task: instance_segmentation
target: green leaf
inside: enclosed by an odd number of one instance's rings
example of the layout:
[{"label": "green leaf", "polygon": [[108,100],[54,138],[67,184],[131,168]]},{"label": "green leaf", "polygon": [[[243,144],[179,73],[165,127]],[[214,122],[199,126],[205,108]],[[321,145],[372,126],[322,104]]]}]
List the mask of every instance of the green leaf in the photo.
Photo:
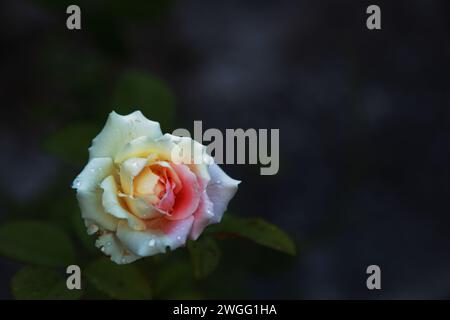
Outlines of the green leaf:
[{"label": "green leaf", "polygon": [[38,265],[51,266],[66,266],[70,264],[74,261],[75,253],[71,242],[65,232],[58,227],[52,224],[38,221],[25,220],[6,223],[0,226],[0,254],[9,258]]},{"label": "green leaf", "polygon": [[234,217],[227,213],[220,224],[214,225],[207,229],[208,232],[216,233],[217,235],[228,236],[234,236],[246,238],[253,241],[258,244],[292,255],[296,255],[296,250],[295,245],[291,238],[283,231],[276,226],[267,222],[260,218],[240,218]]},{"label": "green leaf", "polygon": [[198,279],[204,278],[213,272],[216,267],[218,266],[221,255],[221,251],[216,242],[213,238],[209,237],[205,237],[195,241],[190,241],[188,244],[188,249],[190,254],[195,276]]},{"label": "green leaf", "polygon": [[18,271],[13,277],[11,281],[11,287],[13,296],[17,299],[22,300],[75,300],[80,298],[82,291],[77,289],[69,290],[66,285],[66,279],[61,275],[51,269],[43,267],[37,267],[27,266]]},{"label": "green leaf", "polygon": [[90,147],[92,139],[100,132],[99,127],[95,125],[87,123],[76,123],[65,127],[48,137],[44,142],[43,147],[47,152],[64,160],[69,163],[79,165],[87,161],[88,157],[88,148]]},{"label": "green leaf", "polygon": [[127,71],[122,74],[118,81],[112,103],[112,107],[118,114],[127,114],[140,109],[145,116],[154,121],[160,122],[163,132],[173,128],[174,112],[174,97],[171,91],[166,85],[156,78],[141,72],[133,71]]},{"label": "green leaf", "polygon": [[157,268],[156,274],[154,274],[153,278],[155,297],[158,299],[180,299],[189,296],[194,296],[197,291],[196,284],[193,273],[193,268],[187,256],[184,256],[179,259],[169,259]]},{"label": "green leaf", "polygon": [[117,299],[151,299],[151,290],[148,279],[143,275],[136,266],[130,264],[126,265],[118,265],[106,258],[101,258],[91,263],[86,269],[85,274],[89,281],[99,290],[103,292],[112,298]]}]

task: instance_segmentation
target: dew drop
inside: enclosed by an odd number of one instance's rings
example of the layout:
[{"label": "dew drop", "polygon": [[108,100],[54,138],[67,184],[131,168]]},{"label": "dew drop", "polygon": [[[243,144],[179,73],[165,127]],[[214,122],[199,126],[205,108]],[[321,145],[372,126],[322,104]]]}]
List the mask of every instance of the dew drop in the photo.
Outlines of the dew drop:
[{"label": "dew drop", "polygon": [[175,237],[178,239],[176,240],[181,240],[181,237],[179,236]]},{"label": "dew drop", "polygon": [[151,247],[155,245],[155,241],[156,240],[152,239],[148,242],[148,246],[149,246]]},{"label": "dew drop", "polygon": [[218,184],[221,184],[223,182],[220,180],[216,180],[217,185]]},{"label": "dew drop", "polygon": [[102,247],[101,250],[103,252],[105,252],[105,247]]},{"label": "dew drop", "polygon": [[88,226],[88,234],[92,234],[98,231],[99,229],[99,227],[97,225],[93,224],[92,224]]}]

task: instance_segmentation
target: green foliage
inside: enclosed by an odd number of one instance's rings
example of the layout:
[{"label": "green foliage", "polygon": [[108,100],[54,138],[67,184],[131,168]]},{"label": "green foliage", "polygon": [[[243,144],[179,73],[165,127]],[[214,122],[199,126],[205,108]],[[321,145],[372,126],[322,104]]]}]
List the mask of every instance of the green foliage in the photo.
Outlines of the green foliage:
[{"label": "green foliage", "polygon": [[86,162],[88,158],[88,149],[91,144],[92,139],[100,132],[100,127],[87,123],[76,123],[63,128],[59,131],[48,137],[46,141],[44,141],[44,149],[51,154],[60,158],[69,163],[73,164],[80,165]]},{"label": "green foliage", "polygon": [[193,273],[193,268],[184,250],[179,250],[176,252],[169,253],[162,256],[156,256],[146,260],[158,261],[152,268],[152,282],[154,285],[155,298],[160,299],[193,299],[201,297]]},{"label": "green foliage", "polygon": [[216,233],[216,235],[226,237],[242,237],[253,241],[261,245],[292,255],[296,255],[296,250],[295,245],[291,238],[283,231],[276,226],[267,222],[260,218],[238,218],[226,213],[221,223],[210,227],[207,230],[208,233]]},{"label": "green foliage", "polygon": [[190,254],[195,276],[198,279],[204,278],[213,272],[218,265],[220,260],[221,254],[220,249],[216,241],[211,237],[204,237],[196,241],[190,241],[188,244],[188,249]]},{"label": "green foliage", "polygon": [[88,265],[85,271],[85,274],[89,281],[100,291],[115,299],[151,299],[152,294],[148,279],[145,276],[134,264],[122,265],[117,265],[106,258],[101,258]]},{"label": "green foliage", "polygon": [[141,110],[145,116],[152,120],[160,122],[163,131],[167,131],[173,127],[174,115],[174,108],[175,100],[171,91],[166,85],[156,78],[145,73],[134,71],[128,71],[123,73],[118,80],[113,100],[111,104],[111,108],[120,114],[127,114],[137,110]]},{"label": "green foliage", "polygon": [[0,254],[13,259],[38,265],[49,266],[66,266],[74,262],[75,253],[71,241],[64,231],[57,226],[52,224],[38,221],[27,220],[6,223],[0,226]]},{"label": "green foliage", "polygon": [[61,299],[66,300],[74,300],[79,299],[82,293],[82,290],[69,290],[66,285],[66,281],[64,277],[51,269],[43,267],[39,267],[27,266],[18,271],[13,277],[11,281],[11,287],[13,296],[17,299],[22,300],[57,300]]}]

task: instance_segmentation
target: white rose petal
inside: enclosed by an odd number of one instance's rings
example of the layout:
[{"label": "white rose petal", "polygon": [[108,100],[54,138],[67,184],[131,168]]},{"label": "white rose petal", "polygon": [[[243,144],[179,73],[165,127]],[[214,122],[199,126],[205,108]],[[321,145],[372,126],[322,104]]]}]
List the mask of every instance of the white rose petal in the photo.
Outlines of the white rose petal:
[{"label": "white rose petal", "polygon": [[135,254],[143,257],[166,252],[166,248],[168,247],[172,250],[184,245],[186,241],[194,219],[192,216],[189,218],[170,222],[176,225],[169,234],[165,234],[160,231],[149,229],[142,231],[136,231],[131,229],[126,223],[120,222],[117,231],[117,236],[127,248],[128,248]]},{"label": "white rose petal", "polygon": [[122,149],[126,144],[132,140],[142,136],[146,136],[152,139],[162,136],[162,134],[159,123],[148,119],[139,111],[134,112],[125,116],[120,115],[114,112],[111,112],[105,125],[101,132],[93,139],[92,145],[89,150],[90,159],[101,157],[107,157],[114,158],[118,151]]},{"label": "white rose petal", "polygon": [[124,194],[124,198],[126,202],[133,214],[140,218],[145,219],[151,219],[156,217],[160,217],[162,214],[160,211],[150,204],[151,200],[148,200],[148,197],[150,197],[153,195],[140,197],[135,198]]},{"label": "white rose petal", "polygon": [[96,247],[102,250],[102,252],[110,257],[112,261],[118,264],[125,264],[133,262],[142,258],[132,253],[124,247],[114,234],[110,233],[105,233],[98,238],[95,243]]},{"label": "white rose petal", "polygon": [[107,176],[99,186],[103,189],[102,202],[105,211],[118,218],[127,220],[131,228],[138,230],[145,230],[145,224],[143,221],[136,217],[126,210],[125,210],[120,202],[121,201],[118,197],[118,188],[115,180],[113,176]]},{"label": "white rose petal", "polygon": [[117,225],[117,219],[105,212],[104,208],[102,207],[100,183],[104,178],[113,173],[114,168],[112,160],[109,158],[96,158],[89,161],[88,163],[74,181],[73,186],[77,191],[77,199],[78,199],[83,218],[91,221],[103,228],[107,230],[115,230]]},{"label": "white rose petal", "polygon": [[114,163],[121,163],[127,159],[132,158],[142,157],[146,157],[152,154],[156,154],[162,159],[167,160],[171,160],[172,149],[176,147],[176,146],[171,140],[167,138],[167,134],[155,139],[154,137],[148,136],[142,136],[132,140],[125,144],[123,148],[120,149],[114,158]]},{"label": "white rose petal", "polygon": [[107,213],[104,209],[102,205],[102,196],[100,192],[82,191],[78,191],[77,196],[83,219],[87,219],[93,222],[100,227],[106,230],[114,231],[117,227],[118,219]]},{"label": "white rose petal", "polygon": [[220,222],[229,202],[233,197],[237,191],[240,181],[233,179],[226,174],[217,164],[213,164],[209,166],[209,173],[211,177],[211,180],[206,189],[209,198],[213,204],[214,214],[211,218],[211,223],[216,223]]},{"label": "white rose petal", "polygon": [[172,160],[176,163],[182,163],[188,165],[191,170],[204,181],[207,182],[211,179],[208,170],[208,165],[214,163],[214,159],[207,153],[207,148],[203,145],[196,141],[188,137],[180,137],[169,134],[165,134],[164,137],[166,137],[176,144],[177,148],[174,148],[172,152]]},{"label": "white rose petal", "polygon": [[113,162],[111,158],[95,158],[91,159],[79,175],[75,179],[72,185],[72,187],[78,191],[88,191],[95,192],[100,191],[99,188],[100,183],[108,176],[114,173],[114,166]]},{"label": "white rose petal", "polygon": [[136,176],[142,171],[147,164],[147,158],[131,158],[123,162],[120,166],[120,182],[122,187],[122,191],[129,195],[133,196],[134,192],[133,187],[133,181]]}]

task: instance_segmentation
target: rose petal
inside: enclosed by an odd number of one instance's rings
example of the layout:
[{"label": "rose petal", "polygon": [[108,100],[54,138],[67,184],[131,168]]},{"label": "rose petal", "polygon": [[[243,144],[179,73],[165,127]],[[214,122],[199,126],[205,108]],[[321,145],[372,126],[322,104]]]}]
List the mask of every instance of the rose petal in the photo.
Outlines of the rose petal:
[{"label": "rose petal", "polygon": [[112,261],[118,264],[125,264],[133,262],[141,258],[141,257],[134,254],[125,248],[115,235],[111,233],[105,233],[98,238],[95,243],[96,247],[101,249],[102,252],[110,257]]},{"label": "rose petal", "polygon": [[144,231],[140,231],[132,230],[127,224],[122,221],[118,224],[117,236],[121,241],[130,251],[139,256],[150,256],[159,253],[164,253],[168,246],[172,251],[185,244],[188,235],[192,226],[193,217],[189,217],[188,219],[173,221],[168,221],[163,218],[157,219],[151,223],[150,227]]},{"label": "rose petal", "polygon": [[123,192],[129,195],[133,196],[134,192],[133,187],[133,183],[134,179],[144,168],[147,164],[147,158],[131,158],[123,162],[120,166],[120,181]]},{"label": "rose petal", "polygon": [[160,178],[157,174],[153,173],[151,169],[149,167],[145,167],[138,176],[135,177],[134,182],[134,190],[136,195],[156,194],[156,190],[155,189],[157,186]]},{"label": "rose petal", "polygon": [[113,173],[113,164],[111,158],[95,158],[90,160],[83,170],[76,178],[73,183],[73,188],[77,190],[77,197],[80,207],[83,219],[89,220],[92,226],[97,225],[103,229],[110,230],[116,230],[118,220],[114,217],[105,212],[104,208],[102,207],[101,192],[99,185],[104,178]]},{"label": "rose petal", "polygon": [[211,220],[214,218],[214,208],[213,204],[210,200],[206,191],[206,189],[202,194],[200,200],[199,206],[194,215],[194,220],[192,228],[190,235],[190,239],[195,240],[198,238],[208,224],[219,222],[215,220]]},{"label": "rose petal", "polygon": [[209,199],[213,203],[214,211],[214,215],[211,219],[211,223],[216,223],[220,222],[229,202],[235,194],[238,188],[240,181],[233,179],[226,174],[217,164],[213,164],[209,166],[209,173],[211,177],[211,180],[206,189]]},{"label": "rose petal", "polygon": [[102,205],[102,199],[101,193],[97,192],[83,191],[77,191],[77,197],[79,204],[82,218],[89,220],[97,225],[102,229],[107,230],[114,231],[117,227],[118,219],[112,216],[105,211]]},{"label": "rose petal", "polygon": [[170,242],[170,248],[173,250],[185,244],[193,224],[194,218],[192,215],[191,217],[181,220],[171,221],[164,218],[157,219],[157,224],[159,221],[159,227],[164,233],[168,238]]},{"label": "rose petal", "polygon": [[162,136],[162,134],[159,123],[148,119],[139,111],[136,111],[128,115],[123,116],[113,112],[110,113],[107,121],[102,131],[93,139],[92,145],[89,150],[90,159],[100,157],[108,157],[112,158],[130,141],[139,137],[144,136],[154,139]]},{"label": "rose petal", "polygon": [[213,158],[209,155],[208,155],[206,146],[203,145],[189,137],[180,137],[169,134],[163,135],[179,148],[174,148],[172,151],[171,161],[177,164],[185,164],[189,165],[194,164],[206,164],[208,165],[213,163]]},{"label": "rose petal", "polygon": [[164,196],[162,198],[156,206],[159,209],[165,213],[169,213],[173,207],[175,202],[175,196],[174,191],[172,185],[170,181],[166,181],[166,183],[165,188],[166,188]]},{"label": "rose petal", "polygon": [[176,164],[184,164],[188,166],[194,174],[200,178],[205,181],[209,181],[210,177],[208,170],[208,165],[214,163],[214,159],[207,153],[207,148],[203,145],[189,137],[181,137],[169,134],[165,134],[164,138],[171,141],[175,145],[172,149],[170,160]]},{"label": "rose petal", "polygon": [[171,220],[175,220],[184,219],[188,217],[194,213],[197,208],[199,204],[200,198],[200,194],[199,185],[196,176],[190,170],[187,166],[183,165],[175,164],[171,164],[177,174],[180,180],[181,180],[182,188],[176,196],[175,203],[171,215],[166,217],[167,219]]},{"label": "rose petal", "polygon": [[111,158],[95,158],[91,159],[81,172],[75,179],[73,182],[72,187],[78,191],[90,191],[92,192],[99,191],[99,185],[103,179],[110,175],[114,173],[114,165]]},{"label": "rose petal", "polygon": [[165,161],[157,161],[151,164],[152,168],[156,167],[160,167],[161,169],[165,171],[166,178],[170,178],[171,179],[173,184],[174,184],[174,192],[177,193],[181,190],[182,183],[175,171],[169,163]]},{"label": "rose petal", "polygon": [[167,138],[167,134],[157,138],[150,136],[141,136],[127,142],[118,152],[114,157],[114,163],[120,163],[130,158],[142,157],[146,157],[153,154],[157,155],[159,159],[166,160],[170,160],[171,156],[172,150],[176,146],[171,140]]},{"label": "rose petal", "polygon": [[123,208],[122,200],[118,198],[118,188],[115,180],[113,176],[109,176],[103,180],[100,186],[103,190],[102,201],[103,206],[106,212],[120,219],[126,219],[131,228],[138,230],[145,230],[145,223],[139,219]]},{"label": "rose petal", "polygon": [[163,213],[156,208],[151,204],[152,200],[148,200],[147,198],[154,195],[146,196],[141,196],[136,198],[125,195],[124,194],[124,198],[131,212],[136,216],[142,219],[152,219],[156,217],[160,217]]}]

